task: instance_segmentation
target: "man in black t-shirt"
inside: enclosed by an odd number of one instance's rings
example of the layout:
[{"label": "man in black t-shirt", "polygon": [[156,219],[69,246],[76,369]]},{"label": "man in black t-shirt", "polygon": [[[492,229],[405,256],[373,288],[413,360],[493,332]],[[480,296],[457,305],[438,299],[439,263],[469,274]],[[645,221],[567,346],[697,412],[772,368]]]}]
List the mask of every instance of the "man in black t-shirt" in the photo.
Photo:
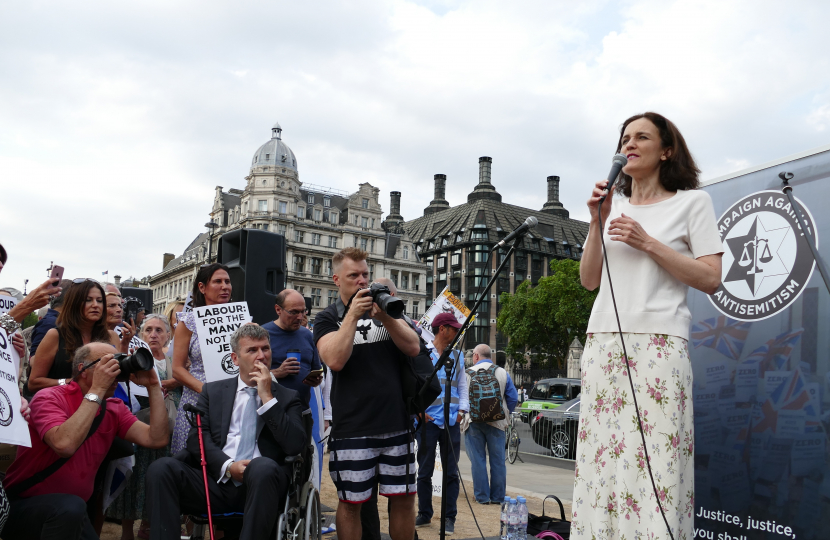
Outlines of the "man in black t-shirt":
[{"label": "man in black t-shirt", "polygon": [[359,540],[361,536],[360,513],[361,504],[371,497],[372,488],[377,482],[379,494],[390,497],[390,536],[395,540],[411,540],[414,534],[415,458],[411,443],[410,423],[403,400],[400,382],[400,363],[405,356],[415,356],[420,352],[419,337],[405,320],[390,317],[373,302],[367,288],[369,275],[366,252],[356,248],[346,248],[333,257],[333,281],[339,289],[339,300],[318,314],[314,322],[314,338],[321,357],[334,374],[331,398],[334,417],[330,442],[330,473],[338,492],[337,529],[340,540]]}]

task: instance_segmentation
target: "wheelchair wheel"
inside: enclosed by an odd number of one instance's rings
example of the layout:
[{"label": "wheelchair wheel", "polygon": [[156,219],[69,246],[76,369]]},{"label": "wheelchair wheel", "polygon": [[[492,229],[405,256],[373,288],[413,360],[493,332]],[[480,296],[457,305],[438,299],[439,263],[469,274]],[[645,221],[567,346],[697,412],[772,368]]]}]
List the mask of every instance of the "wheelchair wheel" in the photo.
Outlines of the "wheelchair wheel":
[{"label": "wheelchair wheel", "polygon": [[278,520],[277,529],[277,537],[276,535],[277,540],[285,540],[287,536],[287,528],[286,517],[285,519],[286,514],[284,513],[279,516]]},{"label": "wheelchair wheel", "polygon": [[321,510],[318,491],[309,483],[310,487],[305,498],[305,512],[304,535],[303,540],[321,540]]}]

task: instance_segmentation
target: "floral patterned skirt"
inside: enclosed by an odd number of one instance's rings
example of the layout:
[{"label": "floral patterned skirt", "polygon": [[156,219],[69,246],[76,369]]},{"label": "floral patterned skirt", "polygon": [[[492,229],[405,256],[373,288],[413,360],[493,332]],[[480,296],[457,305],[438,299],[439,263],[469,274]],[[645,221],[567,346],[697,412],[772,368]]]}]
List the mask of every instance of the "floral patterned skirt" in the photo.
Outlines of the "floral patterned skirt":
[{"label": "floral patterned skirt", "polygon": [[[581,367],[582,385],[581,406],[576,463],[571,539],[618,540],[653,540],[669,538],[648,473],[624,356],[618,333],[588,334]],[[660,501],[676,540],[692,540],[694,519],[694,454],[692,388],[693,378],[686,340],[675,336],[623,333],[637,399],[641,414],[649,458]]]}]

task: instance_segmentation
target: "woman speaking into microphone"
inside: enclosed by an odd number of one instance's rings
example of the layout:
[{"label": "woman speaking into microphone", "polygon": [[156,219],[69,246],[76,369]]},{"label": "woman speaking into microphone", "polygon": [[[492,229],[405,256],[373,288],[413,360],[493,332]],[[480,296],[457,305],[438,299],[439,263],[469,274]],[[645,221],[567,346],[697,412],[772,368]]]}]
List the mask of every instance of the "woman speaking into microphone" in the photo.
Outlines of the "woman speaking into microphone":
[{"label": "woman speaking into microphone", "polygon": [[[693,539],[694,511],[694,455],[692,389],[693,376],[687,346],[691,316],[686,300],[689,286],[711,295],[720,284],[722,249],[710,196],[699,190],[699,171],[678,128],[663,116],[650,112],[633,116],[624,122],[616,151],[629,159],[611,190],[606,179],[596,183],[588,203],[591,219],[580,267],[581,284],[590,290],[601,287],[591,313],[582,365],[582,391],[571,539],[604,538]],[[604,240],[610,275],[604,266],[601,233]]]}]

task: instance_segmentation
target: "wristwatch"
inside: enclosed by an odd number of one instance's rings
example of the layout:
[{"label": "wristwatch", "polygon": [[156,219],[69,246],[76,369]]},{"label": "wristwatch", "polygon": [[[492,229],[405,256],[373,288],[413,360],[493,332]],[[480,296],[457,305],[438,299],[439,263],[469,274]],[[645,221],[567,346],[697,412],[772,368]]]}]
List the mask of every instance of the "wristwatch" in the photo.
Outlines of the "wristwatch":
[{"label": "wristwatch", "polygon": [[63,378],[62,379],[58,379],[58,385],[61,386],[66,385],[67,383],[67,379]]},{"label": "wristwatch", "polygon": [[231,467],[233,463],[232,461],[231,465],[229,465],[225,472],[225,475],[224,475],[227,479],[231,479],[232,478],[231,471]]},{"label": "wristwatch", "polygon": [[84,396],[84,399],[88,400],[88,401],[96,403],[100,406],[102,404],[102,400],[97,394],[91,393],[89,393]]}]

